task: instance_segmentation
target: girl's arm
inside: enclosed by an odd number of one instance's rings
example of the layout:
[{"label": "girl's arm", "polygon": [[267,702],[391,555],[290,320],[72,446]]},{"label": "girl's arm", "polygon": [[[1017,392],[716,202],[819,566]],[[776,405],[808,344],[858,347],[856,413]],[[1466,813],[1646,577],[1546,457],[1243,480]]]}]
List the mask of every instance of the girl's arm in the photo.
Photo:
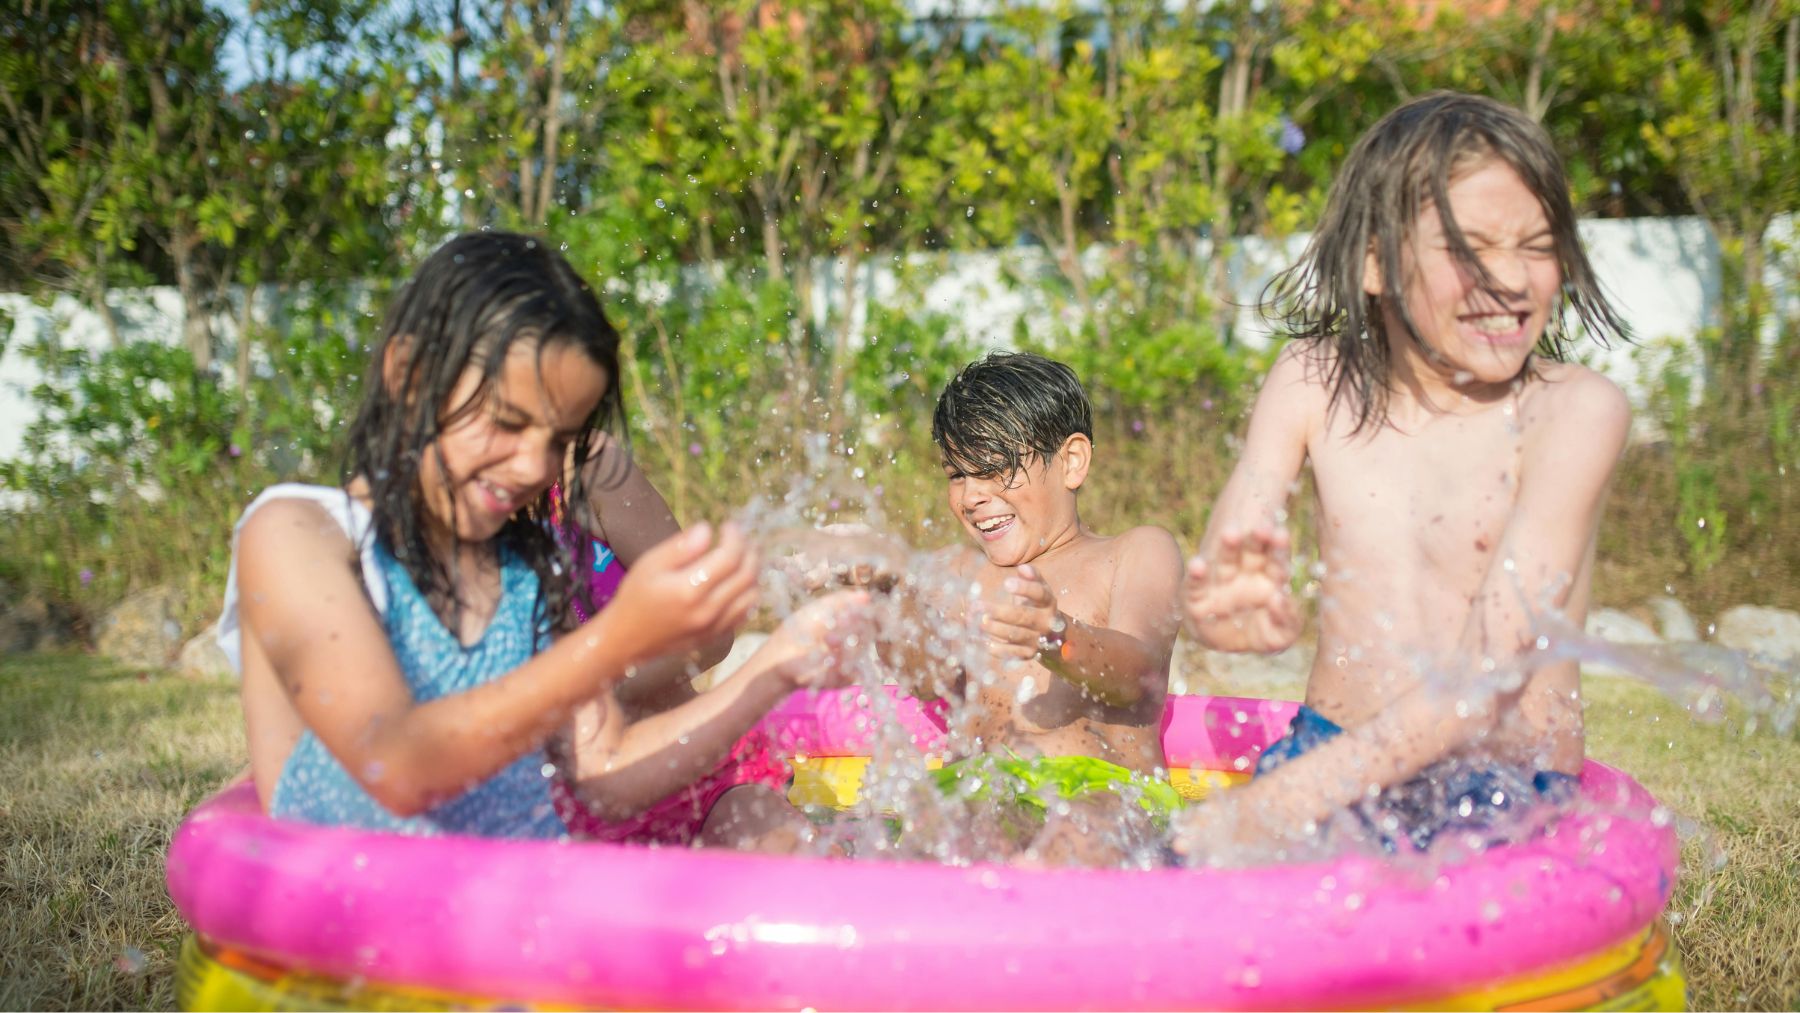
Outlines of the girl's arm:
[{"label": "girl's arm", "polygon": [[715,545],[710,529],[700,525],[643,556],[610,607],[594,622],[492,683],[426,703],[415,702],[355,569],[356,550],[342,530],[317,505],[285,499],[267,504],[246,521],[239,536],[237,561],[243,634],[254,641],[302,720],[372,797],[400,817],[416,814],[479,783],[542,743],[582,701],[617,683],[632,665],[730,631],[741,624],[755,600],[756,561],[740,533],[727,525]]},{"label": "girl's arm", "polygon": [[1305,458],[1309,433],[1323,418],[1324,391],[1299,347],[1284,349],[1265,381],[1254,407],[1241,456],[1212,511],[1197,555],[1190,561],[1183,588],[1184,606],[1189,630],[1202,645],[1217,651],[1273,653],[1292,645],[1304,623],[1289,586],[1289,536],[1279,517]]},{"label": "girl's arm", "polygon": [[565,759],[576,796],[604,820],[627,819],[709,772],[743,735],[773,707],[796,689],[840,684],[844,678],[843,644],[854,636],[868,633],[867,592],[840,592],[809,604],[783,623],[733,677],[693,699],[670,710],[629,722],[621,708],[598,701],[580,714]]},{"label": "girl's arm", "polygon": [[[588,503],[574,505],[576,521],[583,529],[604,540],[628,572],[651,549],[680,531],[680,526],[667,503],[629,454],[604,433],[585,467]],[[717,665],[729,652],[734,638],[728,632],[699,643],[687,653],[660,657],[638,666],[631,676],[614,690],[616,698],[629,709],[664,709],[658,703],[678,703],[689,695],[682,690],[696,673]]]},{"label": "girl's arm", "polygon": [[[1539,754],[1547,759],[1573,757],[1557,766],[1579,766],[1580,719],[1575,666],[1565,662],[1531,667],[1537,637],[1532,614],[1559,608],[1577,628],[1585,617],[1589,566],[1605,493],[1629,432],[1629,406],[1617,386],[1584,369],[1546,390],[1545,415],[1527,436],[1521,462],[1517,500],[1447,671],[1470,673],[1449,686],[1443,678],[1429,679],[1400,697],[1369,721],[1288,762],[1236,793],[1238,806],[1266,831],[1287,836],[1378,789],[1400,783],[1494,731],[1506,704],[1531,704]],[[1209,822],[1202,809],[1193,822]]]},{"label": "girl's arm", "polygon": [[910,695],[924,701],[961,697],[966,689],[966,674],[961,653],[969,644],[965,638],[974,632],[968,610],[974,599],[970,588],[983,561],[979,552],[966,544],[933,552],[922,565],[923,575],[913,582],[901,581],[891,592],[898,628],[878,631],[876,653],[892,681]]}]

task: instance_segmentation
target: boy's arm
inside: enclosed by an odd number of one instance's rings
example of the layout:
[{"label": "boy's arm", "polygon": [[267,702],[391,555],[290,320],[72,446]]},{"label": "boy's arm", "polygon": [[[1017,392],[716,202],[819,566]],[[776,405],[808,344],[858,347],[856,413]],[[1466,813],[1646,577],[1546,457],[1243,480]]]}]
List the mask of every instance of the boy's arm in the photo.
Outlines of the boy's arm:
[{"label": "boy's arm", "polygon": [[1264,382],[1252,413],[1242,453],[1212,512],[1197,554],[1189,563],[1183,588],[1184,608],[1190,631],[1203,646],[1220,651],[1273,653],[1292,645],[1304,620],[1289,587],[1289,535],[1279,518],[1305,458],[1309,432],[1322,416],[1325,392],[1319,383],[1308,377],[1309,365],[1299,347],[1284,349]]},{"label": "boy's arm", "polygon": [[1130,706],[1166,684],[1170,657],[1179,619],[1175,604],[1181,577],[1180,551],[1172,535],[1158,527],[1140,527],[1122,535],[1110,593],[1107,627],[1076,620],[1058,610],[1054,591],[1029,564],[1005,582],[1015,603],[990,607],[982,621],[994,639],[993,652],[1003,657],[1039,660],[1049,671],[1110,706]]},{"label": "boy's arm", "polygon": [[[1447,671],[1471,673],[1475,678],[1428,679],[1399,698],[1366,723],[1281,766],[1238,793],[1237,805],[1267,832],[1287,836],[1382,787],[1399,783],[1494,730],[1503,705],[1524,696],[1553,695],[1560,705],[1536,731],[1543,738],[1579,731],[1579,709],[1568,681],[1568,665],[1525,669],[1536,646],[1532,614],[1557,607],[1578,625],[1586,609],[1586,574],[1606,491],[1629,429],[1629,408],[1621,392],[1604,378],[1584,370],[1563,381],[1545,407],[1547,414],[1525,440],[1516,503]],[[1546,740],[1544,754],[1553,756],[1561,742]],[[1194,823],[1205,824],[1209,818],[1200,809]]]}]

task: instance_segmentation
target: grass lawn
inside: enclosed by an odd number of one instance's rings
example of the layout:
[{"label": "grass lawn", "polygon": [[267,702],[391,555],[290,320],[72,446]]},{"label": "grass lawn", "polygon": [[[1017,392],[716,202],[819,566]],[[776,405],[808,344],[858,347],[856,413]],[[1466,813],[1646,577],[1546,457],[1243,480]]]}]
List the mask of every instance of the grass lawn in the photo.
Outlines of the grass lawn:
[{"label": "grass lawn", "polygon": [[[125,670],[87,656],[0,657],[0,900],[7,915],[0,927],[0,1009],[164,1009],[173,1004],[173,961],[183,930],[163,887],[163,860],[170,833],[186,810],[242,767],[243,750],[235,687]],[[1598,758],[1628,770],[1695,827],[1684,837],[1682,878],[1670,911],[1696,1009],[1794,1009],[1800,1006],[1800,741],[1763,732],[1745,736],[1729,726],[1702,725],[1652,691],[1615,680],[1589,680],[1589,750]]]}]

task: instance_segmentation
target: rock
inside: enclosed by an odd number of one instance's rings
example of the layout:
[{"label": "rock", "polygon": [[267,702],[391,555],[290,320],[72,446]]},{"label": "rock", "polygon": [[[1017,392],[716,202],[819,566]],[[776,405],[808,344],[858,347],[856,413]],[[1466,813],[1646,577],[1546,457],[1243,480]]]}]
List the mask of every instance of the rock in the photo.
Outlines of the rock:
[{"label": "rock", "polygon": [[182,632],[176,616],[181,602],[181,593],[173,587],[161,586],[130,595],[101,620],[96,641],[96,651],[125,665],[141,667],[166,667],[174,660],[182,645]]},{"label": "rock", "polygon": [[67,610],[56,606],[37,596],[28,594],[15,601],[9,600],[0,607],[0,655],[12,654],[69,647],[77,642],[73,621]]},{"label": "rock", "polygon": [[1700,640],[1699,628],[1692,616],[1679,600],[1668,596],[1657,596],[1646,601],[1644,607],[1653,617],[1662,639],[1669,642],[1695,642]]},{"label": "rock", "polygon": [[1663,641],[1656,630],[1641,620],[1616,609],[1603,608],[1591,611],[1587,618],[1585,629],[1588,636],[1611,643],[1631,645],[1657,644]]},{"label": "rock", "polygon": [[1722,646],[1777,660],[1800,660],[1800,614],[1780,609],[1744,605],[1728,609],[1717,618],[1713,636],[1714,642]]},{"label": "rock", "polygon": [[217,642],[218,624],[216,620],[181,647],[175,665],[176,670],[184,676],[197,679],[218,680],[231,680],[239,677]]},{"label": "rock", "polygon": [[696,677],[694,684],[697,690],[703,691],[726,680],[740,668],[757,649],[768,639],[768,635],[763,633],[743,633],[737,637],[728,655],[712,668]]},{"label": "rock", "polygon": [[[1629,677],[1646,664],[1646,656],[1633,649],[1661,645],[1662,639],[1646,620],[1616,609],[1602,608],[1589,612],[1584,631],[1591,641],[1600,641],[1599,645],[1591,644],[1583,650],[1580,663],[1581,675],[1588,676]],[[1609,650],[1603,645],[1618,645],[1622,650]]]}]

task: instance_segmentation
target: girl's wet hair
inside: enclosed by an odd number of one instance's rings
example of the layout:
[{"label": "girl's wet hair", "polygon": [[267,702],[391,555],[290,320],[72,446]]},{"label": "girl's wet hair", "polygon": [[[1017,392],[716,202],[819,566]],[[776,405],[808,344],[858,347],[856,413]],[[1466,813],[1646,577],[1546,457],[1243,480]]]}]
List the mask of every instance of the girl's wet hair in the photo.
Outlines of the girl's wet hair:
[{"label": "girl's wet hair", "polygon": [[[349,433],[344,480],[360,476],[367,482],[373,507],[373,531],[430,601],[454,614],[462,607],[454,592],[453,560],[438,559],[428,548],[420,469],[425,454],[436,454],[439,473],[449,474],[436,444],[440,434],[473,413],[487,410],[509,349],[526,342],[540,355],[552,344],[577,349],[603,370],[607,390],[573,444],[575,461],[588,461],[597,432],[605,431],[625,444],[624,419],[619,390],[618,334],[607,321],[590,287],[554,248],[531,236],[483,231],[454,238],[427,258],[393,298],[373,351],[363,399]],[[566,614],[573,577],[570,555],[551,530],[552,506],[549,492],[507,521],[496,538],[534,570],[539,578],[538,616],[545,627]],[[588,467],[564,475],[557,517],[587,499]],[[468,368],[480,371],[480,383],[465,400],[450,404],[452,393]],[[396,385],[388,375],[390,358],[403,373]]]},{"label": "girl's wet hair", "polygon": [[1370,296],[1362,290],[1366,256],[1374,248],[1383,280],[1406,278],[1403,250],[1427,205],[1439,214],[1450,253],[1491,293],[1512,295],[1487,272],[1450,211],[1448,188],[1455,179],[1495,158],[1509,165],[1543,205],[1562,275],[1562,297],[1535,352],[1560,361],[1567,349],[1566,317],[1572,308],[1582,330],[1604,346],[1612,338],[1629,339],[1628,329],[1606,299],[1581,244],[1563,165],[1544,129],[1519,110],[1490,98],[1451,92],[1434,92],[1415,99],[1390,112],[1358,140],[1333,181],[1321,221],[1299,262],[1276,277],[1265,290],[1258,310],[1293,338],[1309,343],[1312,362],[1323,366],[1333,412],[1347,406],[1356,414],[1354,432],[1385,418],[1391,360],[1383,310],[1384,301],[1411,340],[1429,350],[1404,302],[1404,284],[1384,283],[1381,297]]},{"label": "girl's wet hair", "polygon": [[964,368],[942,391],[934,412],[932,433],[947,466],[973,476],[1012,475],[1034,459],[1050,460],[1069,436],[1079,433],[1092,439],[1091,403],[1072,368],[1037,354],[994,352]]}]

